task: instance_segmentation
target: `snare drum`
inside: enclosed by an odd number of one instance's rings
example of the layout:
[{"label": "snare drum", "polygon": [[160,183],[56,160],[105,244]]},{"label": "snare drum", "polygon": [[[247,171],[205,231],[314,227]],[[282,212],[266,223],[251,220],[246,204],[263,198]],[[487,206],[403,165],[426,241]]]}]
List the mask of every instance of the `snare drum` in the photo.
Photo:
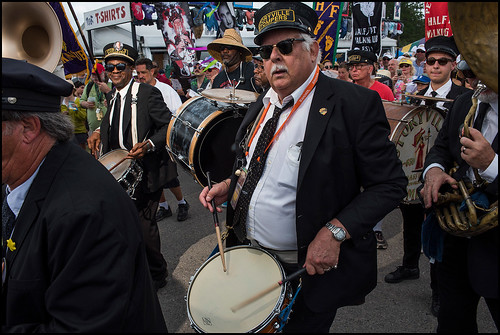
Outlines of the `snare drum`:
[{"label": "snare drum", "polygon": [[198,96],[189,99],[180,107],[170,121],[167,131],[166,140],[167,148],[182,165],[189,170],[195,179],[203,186],[208,185],[206,173],[210,171],[211,179],[215,182],[220,182],[228,177],[231,173],[235,157],[235,153],[230,149],[235,139],[236,133],[242,121],[246,107],[235,107],[240,105],[233,105],[209,99],[202,96]]},{"label": "snare drum", "polygon": [[[130,197],[133,197],[133,195],[137,186],[142,179],[143,169],[135,159],[126,159],[110,172],[114,177],[125,190]],[[98,159],[108,170],[110,169],[121,160],[128,155],[128,151],[123,149],[116,149],[105,154]]]},{"label": "snare drum", "polygon": [[402,163],[404,172],[408,179],[407,195],[402,201],[406,203],[420,203],[416,190],[421,184],[419,178],[423,170],[426,155],[433,145],[442,126],[444,120],[445,114],[443,110],[430,106],[414,106],[383,101],[385,112],[391,128],[390,140],[396,145],[397,154]]},{"label": "snare drum", "polygon": [[276,331],[280,325],[279,314],[288,304],[291,299],[291,290],[286,283],[267,294],[235,312],[230,309],[285,278],[285,273],[280,263],[269,253],[265,250],[249,246],[236,246],[225,250],[224,255],[227,268],[227,272],[223,271],[220,253],[213,255],[200,267],[191,279],[186,299],[187,303],[187,312],[193,329],[201,333],[215,332],[219,333],[228,332],[234,333],[255,332],[271,333]]}]

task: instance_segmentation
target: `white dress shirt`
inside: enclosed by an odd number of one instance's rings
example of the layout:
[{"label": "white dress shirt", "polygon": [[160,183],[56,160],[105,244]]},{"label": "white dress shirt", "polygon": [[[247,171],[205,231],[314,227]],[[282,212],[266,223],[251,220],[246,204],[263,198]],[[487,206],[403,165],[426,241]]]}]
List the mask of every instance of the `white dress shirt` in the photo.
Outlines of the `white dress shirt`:
[{"label": "white dress shirt", "polygon": [[[432,89],[432,81],[431,83],[428,88],[428,89],[424,95],[428,97],[432,97],[431,92],[436,91],[437,93],[436,97],[439,98],[446,98],[446,97],[450,91],[452,86],[452,80],[450,79],[449,78],[448,82],[436,90]],[[436,107],[443,109],[445,109],[443,106],[445,102],[441,101],[440,101],[436,103]],[[421,105],[425,105],[425,100],[422,100]]]},{"label": "white dress shirt", "polygon": [[[299,166],[301,155],[301,147],[304,137],[310,108],[315,89],[313,89],[287,122],[270,148],[263,173],[255,189],[250,202],[247,219],[247,237],[255,239],[264,247],[277,250],[297,250],[296,223],[296,196]],[[291,94],[283,99],[283,106],[279,101],[277,94],[271,87],[263,99],[264,108],[271,104],[265,118],[259,127],[249,149],[249,155],[247,159],[247,169],[250,162],[261,132],[265,124],[272,116],[275,106],[282,107],[292,98],[297,102],[304,91],[313,78],[316,71],[316,67],[305,83]],[[278,122],[277,131],[290,114],[292,107],[282,113]]]}]

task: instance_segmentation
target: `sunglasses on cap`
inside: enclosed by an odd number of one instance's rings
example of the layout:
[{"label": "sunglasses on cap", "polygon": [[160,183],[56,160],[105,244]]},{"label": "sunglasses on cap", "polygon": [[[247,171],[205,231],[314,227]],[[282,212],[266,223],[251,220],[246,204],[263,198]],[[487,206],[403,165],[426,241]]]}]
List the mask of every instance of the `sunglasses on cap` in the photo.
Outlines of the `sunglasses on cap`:
[{"label": "sunglasses on cap", "polygon": [[433,58],[428,58],[425,63],[431,66],[435,64],[436,62],[437,61],[439,65],[444,66],[449,62],[453,62],[453,60],[448,58],[441,58],[437,59]]},{"label": "sunglasses on cap", "polygon": [[120,72],[125,70],[127,66],[127,64],[125,63],[119,63],[117,64],[106,64],[106,66],[105,68],[107,72],[111,72],[114,71],[115,67]]},{"label": "sunglasses on cap", "polygon": [[259,47],[258,51],[260,55],[263,59],[269,59],[274,48],[275,47],[277,47],[279,52],[283,55],[287,55],[291,53],[293,50],[293,43],[296,41],[305,41],[305,39],[301,38],[291,38],[278,42],[277,44],[271,45],[266,45]]}]

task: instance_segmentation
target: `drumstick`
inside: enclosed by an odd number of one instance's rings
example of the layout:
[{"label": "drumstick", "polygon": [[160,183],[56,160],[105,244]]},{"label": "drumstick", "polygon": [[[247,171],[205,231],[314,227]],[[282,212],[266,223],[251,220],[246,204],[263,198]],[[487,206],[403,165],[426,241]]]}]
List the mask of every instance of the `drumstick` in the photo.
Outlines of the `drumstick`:
[{"label": "drumstick", "polygon": [[251,297],[248,299],[237,305],[232,307],[231,310],[234,313],[238,310],[242,308],[267,294],[285,283],[292,280],[306,272],[306,268],[301,268],[301,269],[291,274],[291,275],[280,281],[279,281],[268,288]]},{"label": "drumstick", "polygon": [[[213,215],[215,226],[218,243],[221,258],[222,262],[223,270],[225,272],[227,271],[225,261],[224,253],[221,236],[219,223],[216,206],[215,205],[215,199],[212,199],[211,203],[214,210]],[[210,178],[210,174],[207,170],[207,175],[208,185],[209,191],[212,187]]]},{"label": "drumstick", "polygon": [[[109,171],[110,172],[114,169],[124,161],[127,159],[131,159],[131,156],[130,158],[127,154],[127,156],[123,158],[110,168]],[[147,141],[145,142],[140,146],[136,149],[139,149],[146,145],[149,142]]]}]

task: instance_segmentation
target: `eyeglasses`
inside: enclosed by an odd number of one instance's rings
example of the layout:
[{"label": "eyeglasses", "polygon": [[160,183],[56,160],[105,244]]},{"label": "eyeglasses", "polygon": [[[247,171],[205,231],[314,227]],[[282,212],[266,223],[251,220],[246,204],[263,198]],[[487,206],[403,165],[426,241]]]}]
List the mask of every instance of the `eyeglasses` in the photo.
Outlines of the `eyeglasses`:
[{"label": "eyeglasses", "polygon": [[331,65],[325,65],[324,68],[327,69],[333,69],[333,66]]},{"label": "eyeglasses", "polygon": [[127,65],[126,63],[119,63],[117,64],[106,64],[106,71],[109,72],[113,72],[115,68],[120,72],[124,71],[126,69]]},{"label": "eyeglasses", "polygon": [[391,59],[387,57],[385,57],[384,56],[383,61],[388,61]]},{"label": "eyeglasses", "polygon": [[425,51],[421,50],[417,50],[416,53],[425,53]]},{"label": "eyeglasses", "polygon": [[400,64],[399,67],[409,67],[412,65],[408,64],[404,63],[405,64]]},{"label": "eyeglasses", "polygon": [[357,63],[359,64],[348,65],[348,70],[351,71],[355,68],[356,70],[360,70],[365,66],[370,64],[364,63]]},{"label": "eyeglasses", "polygon": [[275,47],[277,47],[279,52],[283,55],[287,55],[290,54],[293,50],[293,45],[294,41],[305,41],[305,39],[301,38],[291,38],[278,42],[277,44],[271,45],[267,45],[261,46],[258,50],[259,53],[263,59],[269,59],[274,48]]},{"label": "eyeglasses", "polygon": [[210,68],[206,70],[208,72],[212,72],[214,69],[215,68]]},{"label": "eyeglasses", "polygon": [[453,60],[448,58],[441,58],[437,59],[433,58],[429,58],[426,60],[426,64],[433,66],[436,62],[437,61],[439,65],[444,66],[449,62],[453,62]]},{"label": "eyeglasses", "polygon": [[259,70],[264,70],[264,66],[260,64],[254,63],[254,69],[258,70],[261,69]]},{"label": "eyeglasses", "polygon": [[233,46],[227,45],[222,45],[220,48],[221,53],[224,49],[230,50],[228,51],[236,50],[237,48]]}]

